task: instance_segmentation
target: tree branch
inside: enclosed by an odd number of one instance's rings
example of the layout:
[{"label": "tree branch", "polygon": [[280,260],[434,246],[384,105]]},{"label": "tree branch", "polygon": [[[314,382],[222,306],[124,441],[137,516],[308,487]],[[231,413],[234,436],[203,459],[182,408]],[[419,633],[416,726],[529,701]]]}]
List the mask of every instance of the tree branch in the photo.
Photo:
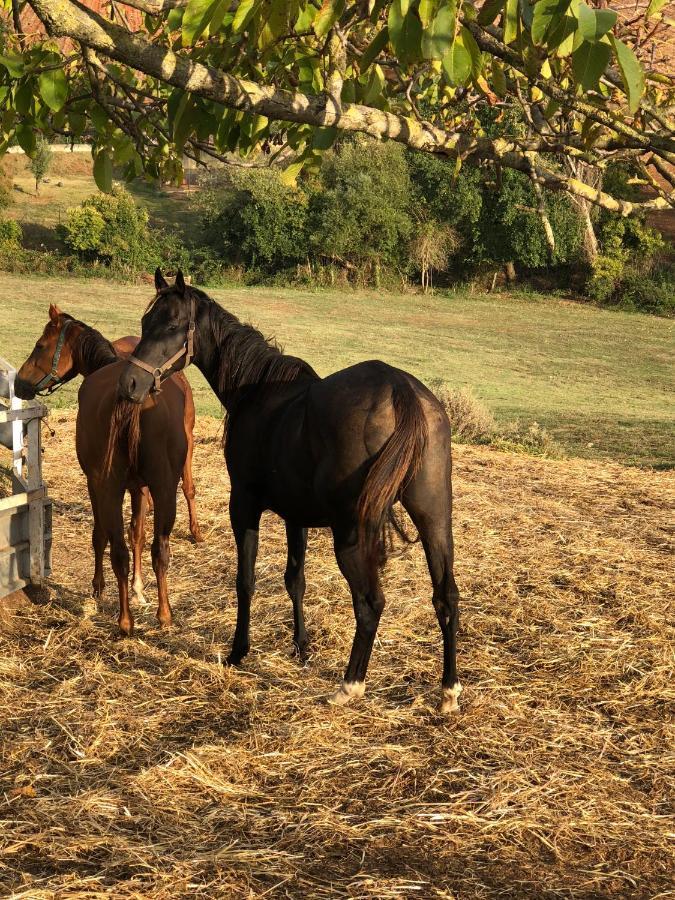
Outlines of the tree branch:
[{"label": "tree branch", "polygon": [[[477,138],[467,132],[450,132],[431,124],[363,105],[342,103],[340,110],[327,94],[311,95],[261,85],[177,55],[169,49],[155,45],[139,35],[130,33],[73,0],[30,0],[32,6],[52,37],[69,37],[101,54],[174,86],[230,108],[263,115],[270,119],[304,123],[316,126],[336,126],[340,131],[364,133],[376,138],[395,140],[413,149],[443,155],[495,160],[508,167],[531,174],[530,162],[516,140]],[[535,170],[541,184],[556,190],[564,190],[605,208],[626,216],[639,209],[669,208],[669,202],[663,197],[637,204],[615,199],[578,181],[547,169],[539,163]],[[647,149],[654,149],[646,138]]]}]

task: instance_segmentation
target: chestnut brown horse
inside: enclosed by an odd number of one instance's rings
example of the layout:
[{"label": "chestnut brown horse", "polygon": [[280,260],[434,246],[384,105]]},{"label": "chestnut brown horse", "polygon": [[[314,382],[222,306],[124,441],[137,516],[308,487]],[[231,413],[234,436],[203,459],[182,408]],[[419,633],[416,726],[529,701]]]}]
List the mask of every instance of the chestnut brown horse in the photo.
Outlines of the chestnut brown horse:
[{"label": "chestnut brown horse", "polygon": [[[122,507],[125,490],[130,492],[132,515],[129,537],[132,545],[134,565],[133,586],[137,599],[142,599],[142,554],[145,538],[145,521],[150,495],[154,505],[153,567],[157,578],[159,602],[157,616],[162,626],[172,623],[166,576],[169,560],[169,539],[175,519],[177,482],[185,469],[188,444],[185,425],[186,390],[177,378],[169,379],[159,396],[154,396],[140,408],[119,403],[117,387],[123,363],[109,342],[97,331],[51,306],[49,322],[31,354],[19,371],[14,385],[18,397],[31,400],[39,390],[53,389],[78,374],[86,375],[79,392],[76,432],[76,449],[81,467],[86,476],[94,518],[92,539],[95,561],[93,584],[94,596],[101,597],[104,588],[103,557],[107,543],[111,544],[111,562],[118,584],[120,608],[119,625],[123,634],[130,635],[134,628],[128,597],[129,555],[124,536]],[[128,347],[134,338],[120,340],[121,347]]]},{"label": "chestnut brown horse", "polygon": [[156,272],[157,295],[142,319],[142,339],[123,368],[119,392],[133,402],[144,403],[165,376],[194,360],[227,410],[225,455],[231,481],[230,513],[238,554],[237,588],[238,616],[229,662],[238,664],[249,650],[250,605],[254,589],[259,523],[263,510],[273,510],[285,520],[288,545],[285,585],[294,604],[295,642],[301,649],[307,641],[303,616],[304,562],[308,527],[331,527],[337,562],[351,590],[356,621],[355,637],[343,682],[330,701],[341,705],[363,695],[367,668],[384,603],[378,568],[384,552],[384,531],[395,501],[400,500],[415,524],[424,547],[433,586],[433,602],[443,638],[442,713],[456,711],[461,688],[456,673],[456,634],[459,596],[453,573],[450,428],[446,412],[431,392],[412,375],[379,361],[363,362],[321,379],[304,360],[286,355],[199,290],[186,285],[180,271],[172,287]]}]

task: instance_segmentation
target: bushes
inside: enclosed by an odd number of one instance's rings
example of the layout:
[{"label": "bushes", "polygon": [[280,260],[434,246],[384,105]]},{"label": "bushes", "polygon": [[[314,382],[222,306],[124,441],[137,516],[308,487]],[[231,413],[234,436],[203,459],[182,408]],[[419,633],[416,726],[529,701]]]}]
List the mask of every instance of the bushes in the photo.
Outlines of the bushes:
[{"label": "bushes", "polygon": [[21,244],[22,238],[22,230],[20,225],[15,220],[9,219],[0,219],[0,245],[6,246],[17,247]]},{"label": "bushes", "polygon": [[372,273],[373,280],[378,281],[380,269],[404,269],[408,263],[407,244],[413,230],[411,214],[411,184],[403,148],[395,143],[377,144],[363,139],[346,142],[325,156],[317,182],[307,188],[312,191],[309,200],[309,243],[314,258],[337,262]]},{"label": "bushes", "polygon": [[304,192],[284,183],[278,170],[269,169],[257,170],[225,169],[211,176],[204,186],[200,202],[202,210],[205,240],[229,264],[243,264],[251,268],[259,268],[268,273],[288,268],[305,259],[307,255],[307,198]]},{"label": "bushes", "polygon": [[122,272],[134,272],[151,268],[156,257],[147,232],[148,214],[136,206],[130,194],[122,188],[115,188],[111,194],[100,193],[87,198],[79,207],[68,209],[66,222],[59,228],[67,249],[86,260],[100,262]]},{"label": "bushes", "polygon": [[544,427],[535,422],[528,425],[518,422],[510,422],[499,426],[490,411],[467,389],[452,389],[441,379],[436,379],[429,382],[429,387],[443,406],[448,416],[452,429],[453,440],[457,443],[465,443],[491,446],[497,449],[525,453],[536,456],[555,457],[562,455],[559,447]]}]

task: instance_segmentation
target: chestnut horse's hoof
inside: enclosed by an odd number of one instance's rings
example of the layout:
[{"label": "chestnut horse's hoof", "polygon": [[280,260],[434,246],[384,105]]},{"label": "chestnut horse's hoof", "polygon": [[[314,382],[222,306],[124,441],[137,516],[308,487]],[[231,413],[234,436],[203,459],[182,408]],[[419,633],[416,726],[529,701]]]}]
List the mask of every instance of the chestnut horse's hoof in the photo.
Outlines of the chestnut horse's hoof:
[{"label": "chestnut horse's hoof", "polygon": [[340,706],[348,704],[354,700],[362,698],[365,692],[365,682],[347,682],[343,681],[339,688],[328,698],[328,705]]},{"label": "chestnut horse's hoof", "polygon": [[204,537],[199,526],[194,526],[196,527],[190,529],[193,540],[196,543],[201,543],[205,541]]},{"label": "chestnut horse's hoof", "polygon": [[462,685],[457,681],[452,688],[443,688],[441,703],[439,707],[439,712],[443,715],[448,715],[459,712],[459,706],[458,699],[462,691]]},{"label": "chestnut horse's hoof", "polygon": [[133,620],[125,621],[120,620],[118,623],[119,626],[120,636],[124,638],[128,638],[133,636],[134,625]]}]

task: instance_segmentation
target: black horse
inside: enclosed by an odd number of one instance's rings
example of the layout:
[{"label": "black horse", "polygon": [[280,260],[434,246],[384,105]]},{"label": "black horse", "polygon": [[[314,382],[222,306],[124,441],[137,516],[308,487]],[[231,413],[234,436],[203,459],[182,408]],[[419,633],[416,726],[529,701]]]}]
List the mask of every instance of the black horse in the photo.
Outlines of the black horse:
[{"label": "black horse", "polygon": [[331,527],[337,562],[351,589],[357,630],[344,680],[330,701],[341,705],[364,694],[367,667],[384,603],[378,571],[384,558],[384,532],[395,502],[400,500],[414,522],[424,546],[433,585],[433,601],[443,637],[442,713],[456,711],[461,687],[456,676],[456,636],[459,595],[453,573],[450,425],[444,410],[432,393],[411,375],[379,361],[363,362],[321,379],[305,361],[282,353],[251,326],[242,323],[201,291],[186,285],[181,272],[170,287],[158,269],[155,276],[157,294],[142,319],[142,338],[120,377],[120,396],[139,403],[168,375],[193,360],[227,410],[225,455],[231,482],[230,515],[238,552],[237,588],[238,616],[229,662],[237,665],[249,650],[250,605],[254,589],[259,523],[263,510],[272,510],[285,520],[288,547],[285,584],[294,606],[294,642],[301,652],[307,643],[302,606],[305,588],[304,564],[308,527]]}]

